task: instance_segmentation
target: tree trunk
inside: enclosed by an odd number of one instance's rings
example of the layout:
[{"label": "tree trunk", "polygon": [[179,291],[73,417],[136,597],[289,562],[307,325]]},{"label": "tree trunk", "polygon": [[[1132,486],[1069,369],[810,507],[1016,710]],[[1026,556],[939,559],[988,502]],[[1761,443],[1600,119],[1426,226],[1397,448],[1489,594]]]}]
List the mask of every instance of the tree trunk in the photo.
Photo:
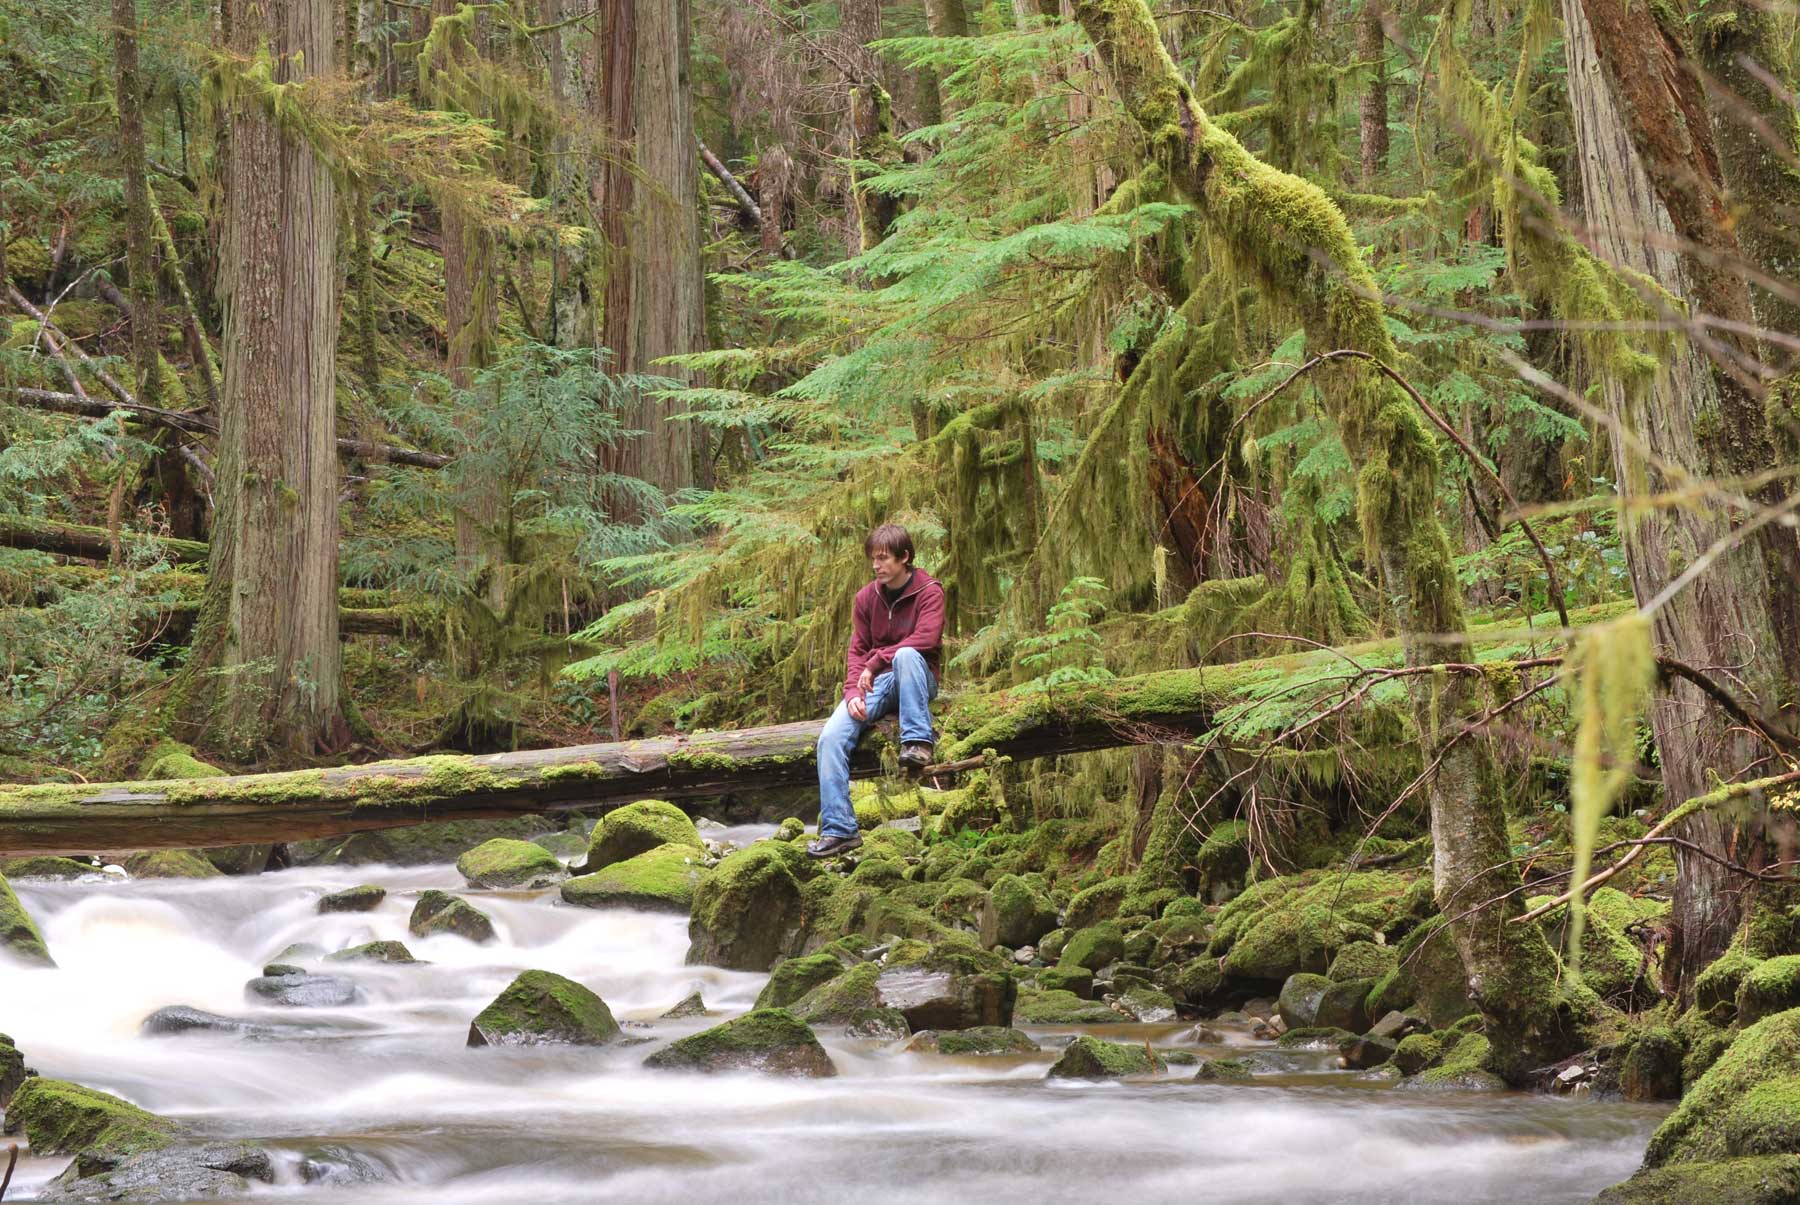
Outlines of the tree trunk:
[{"label": "tree trunk", "polygon": [[137,398],[147,405],[158,405],[161,381],[156,283],[153,262],[153,239],[142,114],[142,93],[138,61],[136,0],[113,0],[113,19],[115,26],[115,90],[119,124],[120,162],[126,211],[126,247],[132,312],[130,320],[132,355]]},{"label": "tree trunk", "polygon": [[[1389,363],[1396,359],[1372,277],[1340,212],[1316,186],[1263,164],[1209,120],[1166,52],[1144,0],[1077,0],[1074,7],[1127,111],[1144,130],[1151,154],[1208,227],[1213,246],[1234,257],[1240,271],[1302,320],[1312,351],[1357,348]],[[1439,766],[1430,783],[1435,888],[1492,1043],[1496,1069],[1512,1080],[1580,1046],[1571,1015],[1581,1008],[1560,990],[1555,956],[1536,927],[1503,923],[1521,912],[1499,786],[1490,753],[1482,739],[1452,739],[1479,709],[1473,688],[1454,674],[1447,681],[1414,680],[1411,700],[1427,763]],[[1400,390],[1365,361],[1344,359],[1320,369],[1316,381],[1359,471],[1359,516],[1412,667],[1466,659],[1470,652],[1451,550],[1435,509],[1439,475],[1436,443],[1424,419]]]},{"label": "tree trunk", "polygon": [[[591,287],[591,236],[576,244],[558,238],[552,254],[552,273],[547,330],[550,343],[564,349],[592,348],[598,340]],[[578,51],[577,26],[557,28],[546,36],[546,53],[549,59],[551,89],[556,98],[573,113],[584,109],[591,84]],[[572,142],[560,123],[554,136],[551,193],[559,209],[580,210],[580,198],[569,195],[578,173],[573,170]],[[546,24],[557,24],[588,9],[586,0],[547,0]]]},{"label": "tree trunk", "polygon": [[1385,166],[1390,144],[1386,63],[1386,41],[1381,0],[1366,0],[1358,24],[1357,53],[1360,60],[1369,65],[1370,79],[1361,100],[1360,119],[1361,180],[1364,188],[1369,188]]},{"label": "tree trunk", "polygon": [[[1646,34],[1641,12],[1616,25],[1612,2],[1564,4],[1568,79],[1590,242],[1604,260],[1655,280],[1674,297],[1702,306],[1701,293],[1730,305],[1715,262],[1696,276],[1693,258],[1673,250],[1688,230],[1700,235],[1712,203],[1702,185],[1707,148],[1672,98],[1686,75],[1673,66],[1668,45]],[[1759,548],[1736,548],[1655,614],[1657,652],[1697,666],[1733,666],[1758,699],[1774,702],[1782,648],[1770,609],[1771,585]],[[1728,405],[1708,357],[1690,340],[1677,338],[1675,351],[1651,383],[1636,387],[1617,373],[1600,373],[1607,408],[1661,459],[1700,477],[1733,473],[1715,432]],[[1711,854],[1742,860],[1749,840],[1724,818],[1708,813],[1687,821],[1678,834],[1697,848],[1678,847],[1670,965],[1683,988],[1725,948],[1741,914],[1743,886]],[[1706,793],[1714,779],[1731,782],[1767,752],[1689,684],[1679,681],[1659,695],[1650,714],[1670,804]],[[1729,529],[1729,519],[1691,506],[1631,511],[1620,521],[1635,597],[1645,603]],[[1625,497],[1646,497],[1679,487],[1624,440],[1611,440],[1618,488]],[[1664,67],[1614,90],[1595,42],[1602,29],[1613,51],[1664,55]],[[1590,10],[1606,18],[1590,23]]]},{"label": "tree trunk", "polygon": [[[274,751],[298,757],[343,748],[349,735],[342,695],[337,603],[338,537],[334,366],[338,319],[335,291],[336,207],[329,169],[303,137],[284,129],[249,87],[229,114],[230,159],[224,187],[225,220],[221,291],[225,304],[225,363],[215,536],[211,545],[208,588],[184,680],[171,702],[185,731],[243,761]],[[228,6],[229,50],[246,58],[269,54],[273,83],[287,84],[334,71],[333,6],[324,0],[234,0]]]},{"label": "tree trunk", "polygon": [[[689,65],[690,13],[688,0],[640,5],[630,0],[606,0],[597,50],[601,65],[600,118],[606,133],[629,150],[629,162],[610,160],[598,176],[596,201],[610,261],[603,311],[602,343],[613,352],[612,371],[691,380],[688,371],[655,362],[662,357],[705,349],[704,299],[698,228],[698,168],[693,127]],[[686,410],[679,401],[654,398],[640,390],[621,416],[624,428],[639,431],[606,451],[606,463],[615,472],[641,479],[667,492],[711,483],[703,429],[676,418]],[[616,518],[642,517],[622,498],[615,503]]]},{"label": "tree trunk", "polygon": [[[967,12],[963,0],[925,0],[925,15],[928,34],[935,38],[959,38],[968,36]],[[925,115],[927,121],[938,120],[954,115],[961,107],[956,101],[943,95],[939,76],[932,67],[921,71],[921,88],[935,107],[936,118],[928,111]]]}]

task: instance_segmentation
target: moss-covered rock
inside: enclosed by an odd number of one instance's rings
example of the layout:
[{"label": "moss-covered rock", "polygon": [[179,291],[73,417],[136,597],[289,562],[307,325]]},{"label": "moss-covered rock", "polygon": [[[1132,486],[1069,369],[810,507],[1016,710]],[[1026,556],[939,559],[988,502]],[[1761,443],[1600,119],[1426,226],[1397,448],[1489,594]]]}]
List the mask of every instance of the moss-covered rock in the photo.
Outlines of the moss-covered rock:
[{"label": "moss-covered rock", "polygon": [[619,1037],[621,1031],[605,1001],[585,986],[555,973],[529,969],[521,974],[472,1020],[467,1040],[467,1046],[576,1045],[604,1045]]},{"label": "moss-covered rock", "polygon": [[378,962],[408,964],[418,961],[401,941],[383,940],[358,945],[328,954],[325,960],[329,962]]},{"label": "moss-covered rock", "polygon": [[1693,1085],[1713,1066],[1729,1047],[1735,1034],[1730,1030],[1712,1023],[1707,1014],[1696,1006],[1677,1018],[1673,1029],[1684,1049],[1681,1070],[1682,1085]]},{"label": "moss-covered rock", "polygon": [[92,864],[65,857],[39,856],[0,861],[0,875],[12,880],[39,879],[68,881],[99,874],[99,869]]},{"label": "moss-covered rock", "polygon": [[318,902],[317,909],[320,914],[369,912],[378,907],[385,899],[387,892],[385,888],[374,884],[363,884],[322,896]]},{"label": "moss-covered rock", "polygon": [[55,966],[40,931],[5,878],[0,876],[0,950],[18,961],[34,965]]},{"label": "moss-covered rock", "polygon": [[27,1078],[27,1069],[23,1055],[8,1035],[0,1034],[0,1111],[6,1110],[14,1094]]},{"label": "moss-covered rock", "polygon": [[1084,968],[1096,972],[1122,958],[1124,951],[1123,935],[1117,924],[1107,922],[1074,931],[1062,947],[1058,961],[1059,965]]},{"label": "moss-covered rock", "polygon": [[785,843],[758,842],[725,858],[694,890],[688,962],[740,970],[767,971],[778,958],[799,954],[805,938],[804,925],[807,915],[802,887],[804,851]]},{"label": "moss-covered rock", "polygon": [[1736,1002],[1744,980],[1761,960],[1753,956],[1738,944],[1733,944],[1698,975],[1694,982],[1695,1005],[1714,1025],[1730,1025],[1736,1018]]},{"label": "moss-covered rock", "polygon": [[713,1072],[752,1071],[791,1076],[827,1077],[836,1075],[836,1069],[810,1028],[792,1013],[782,1009],[759,1009],[726,1023],[679,1040],[646,1059],[644,1066],[662,1069]]},{"label": "moss-covered rock", "polygon": [[1503,1090],[1506,1085],[1492,1070],[1492,1048],[1487,1036],[1477,1033],[1465,1033],[1445,1050],[1440,1060],[1407,1082],[1408,1087],[1458,1091],[1478,1091]]},{"label": "moss-covered rock", "polygon": [[611,863],[603,869],[565,881],[560,889],[563,901],[585,907],[622,907],[687,914],[692,910],[695,894],[706,874],[701,852],[690,846],[672,843],[660,846],[620,862]]},{"label": "moss-covered rock", "polygon": [[1166,1070],[1166,1063],[1144,1044],[1110,1042],[1088,1035],[1081,1035],[1071,1042],[1047,1073],[1047,1078],[1082,1078],[1086,1079],[1115,1078],[1136,1075],[1159,1074]]},{"label": "moss-covered rock", "polygon": [[987,893],[987,899],[979,924],[981,944],[990,947],[997,944],[1014,948],[1032,944],[1058,927],[1057,909],[1049,897],[1021,876],[1010,874],[997,879]]},{"label": "moss-covered rock", "polygon": [[1039,1051],[1041,1046],[1022,1031],[1007,1027],[982,1026],[963,1030],[947,1031],[928,1030],[915,1034],[906,1047],[908,1051],[938,1053],[952,1056],[1025,1054]]},{"label": "moss-covered rock", "polygon": [[199,853],[189,850],[155,850],[135,853],[126,857],[120,865],[132,878],[147,879],[200,879],[221,877],[221,872]]},{"label": "moss-covered rock", "polygon": [[1715,1205],[1789,1205],[1800,1200],[1800,1155],[1789,1154],[1711,1162],[1697,1162],[1641,1171],[1625,1182],[1606,1189],[1596,1198],[1596,1205]]},{"label": "moss-covered rock", "polygon": [[[1668,913],[1668,903],[1654,900],[1637,900],[1612,887],[1601,887],[1588,896],[1580,949],[1580,973],[1585,984],[1606,1001],[1627,1009],[1647,1007],[1660,998],[1658,965],[1628,933],[1632,926],[1657,921]],[[1547,935],[1554,949],[1565,950],[1568,944],[1568,911],[1563,908],[1547,919]],[[1534,908],[1549,901],[1549,896],[1528,898],[1526,908]]]},{"label": "moss-covered rock", "polygon": [[553,885],[568,877],[568,871],[554,854],[534,842],[502,837],[491,839],[462,854],[456,861],[457,870],[470,886],[491,889],[533,889]]},{"label": "moss-covered rock", "polygon": [[1628,1100],[1644,1102],[1679,1098],[1682,1085],[1682,1067],[1685,1054],[1683,1044],[1674,1031],[1664,1027],[1655,1027],[1632,1034],[1620,1061],[1618,1077],[1620,1093]]},{"label": "moss-covered rock", "polygon": [[226,770],[200,760],[191,746],[166,738],[151,746],[142,759],[136,776],[143,781],[159,781],[221,777],[228,774]]},{"label": "moss-covered rock", "polygon": [[1039,940],[1037,948],[1039,957],[1050,963],[1058,961],[1071,933],[1067,928],[1058,928],[1047,933]]},{"label": "moss-covered rock", "polygon": [[560,829],[560,822],[542,815],[503,819],[458,821],[398,827],[288,844],[289,854],[295,865],[375,865],[414,866],[454,861],[464,852],[492,838],[501,837],[529,840],[543,832]]},{"label": "moss-covered rock", "polygon": [[1325,973],[1337,951],[1355,942],[1373,941],[1378,934],[1390,939],[1405,933],[1431,912],[1430,882],[1384,871],[1327,873],[1313,872],[1258,883],[1238,896],[1220,914],[1210,952],[1225,957],[1223,968],[1228,975],[1241,978],[1281,981],[1298,972]]},{"label": "moss-covered rock", "polygon": [[477,943],[484,943],[494,939],[495,933],[491,919],[483,912],[459,898],[439,890],[427,890],[421,894],[409,918],[409,930],[414,936],[423,938],[439,934],[453,934]]},{"label": "moss-covered rock", "polygon": [[1219,902],[1232,898],[1242,890],[1249,868],[1249,825],[1240,819],[1225,822],[1212,829],[1198,851],[1195,862],[1198,873],[1198,887],[1195,893],[1199,898]]},{"label": "moss-covered rock", "polygon": [[1202,1060],[1194,1077],[1196,1082],[1227,1083],[1249,1083],[1253,1078],[1253,1071],[1243,1060],[1228,1058]]},{"label": "moss-covered rock", "polygon": [[1800,955],[1786,955],[1770,958],[1754,966],[1743,977],[1736,1000],[1737,1018],[1742,1025],[1751,1025],[1771,1015],[1800,1006]]},{"label": "moss-covered rock", "polygon": [[1068,991],[1084,999],[1091,999],[1094,992],[1095,981],[1093,972],[1082,966],[1059,966],[1047,967],[1037,973],[1037,986],[1044,991]]},{"label": "moss-covered rock", "polygon": [[681,845],[700,850],[703,846],[698,830],[693,821],[676,805],[662,800],[645,800],[625,805],[606,814],[595,827],[590,839],[585,871],[591,873],[667,844]]},{"label": "moss-covered rock", "polygon": [[899,828],[885,825],[863,833],[863,853],[866,858],[891,858],[903,862],[920,854],[923,846],[918,834]]},{"label": "moss-covered rock", "polygon": [[1398,1043],[1393,1061],[1403,1074],[1409,1076],[1416,1075],[1435,1064],[1444,1056],[1444,1038],[1438,1034],[1416,1033],[1405,1037]]},{"label": "moss-covered rock", "polygon": [[99,1167],[131,1155],[164,1147],[174,1142],[181,1131],[174,1121],[155,1115],[112,1095],[69,1082],[38,1077],[26,1080],[16,1091],[6,1116],[9,1129],[22,1129],[35,1156],[72,1155]]},{"label": "moss-covered rock", "polygon": [[840,976],[846,969],[846,963],[832,953],[820,952],[795,958],[788,958],[776,965],[756,1001],[756,1009],[788,1007],[816,988]]},{"label": "moss-covered rock", "polygon": [[1174,1021],[1178,1015],[1176,1001],[1171,995],[1153,987],[1134,984],[1118,992],[1112,1000],[1113,1006],[1139,1022],[1146,1023],[1163,1023]]},{"label": "moss-covered rock", "polygon": [[865,857],[848,876],[850,881],[860,886],[879,888],[896,886],[905,881],[905,865],[900,859],[884,857]]},{"label": "moss-covered rock", "polygon": [[1394,969],[1398,962],[1396,948],[1369,942],[1354,942],[1337,952],[1326,972],[1327,977],[1335,981],[1362,979],[1379,979]]},{"label": "moss-covered rock", "polygon": [[1356,1035],[1340,1027],[1321,1025],[1288,1030],[1277,1038],[1277,1047],[1286,1050],[1336,1050],[1358,1039]]},{"label": "moss-covered rock", "polygon": [[1018,993],[1013,1012],[1014,1023],[1024,1025],[1084,1025],[1122,1023],[1127,1019],[1103,1004],[1082,999],[1072,992],[1059,990],[1024,989]]},{"label": "moss-covered rock", "polygon": [[1131,885],[1130,879],[1122,876],[1104,880],[1079,892],[1070,900],[1066,917],[1066,926],[1077,931],[1096,925],[1117,915],[1119,906]]},{"label": "moss-covered rock", "polygon": [[1185,963],[1170,964],[1160,971],[1157,981],[1177,1000],[1194,1005],[1202,1004],[1217,995],[1224,985],[1224,976],[1214,960],[1198,958]]},{"label": "moss-covered rock", "polygon": [[1377,981],[1366,1002],[1371,1015],[1381,1016],[1390,1011],[1411,1009],[1435,1028],[1444,1028],[1476,1011],[1468,993],[1467,978],[1460,958],[1441,917],[1433,917],[1410,932],[1396,949],[1397,965]]},{"label": "moss-covered rock", "polygon": [[44,1202],[184,1202],[223,1198],[246,1200],[258,1186],[275,1183],[275,1163],[268,1151],[249,1142],[183,1142],[117,1159],[82,1155],[47,1185],[37,1199]]},{"label": "moss-covered rock", "polygon": [[796,817],[790,816],[783,819],[777,827],[775,832],[771,835],[771,839],[783,842],[792,842],[800,840],[805,834],[805,823]]},{"label": "moss-covered rock", "polygon": [[1768,1149],[1754,1150],[1735,1145],[1748,1140],[1764,1143],[1780,1128],[1764,1128],[1756,1119],[1772,1108],[1783,1108],[1800,1117],[1800,1008],[1772,1015],[1743,1030],[1714,1065],[1687,1090],[1680,1103],[1653,1135],[1644,1158],[1647,1168],[1676,1163],[1709,1163],[1742,1155],[1771,1153]]},{"label": "moss-covered rock", "polygon": [[276,847],[274,843],[259,843],[255,844],[201,848],[195,851],[223,874],[229,876],[240,876],[260,873],[268,869]]}]

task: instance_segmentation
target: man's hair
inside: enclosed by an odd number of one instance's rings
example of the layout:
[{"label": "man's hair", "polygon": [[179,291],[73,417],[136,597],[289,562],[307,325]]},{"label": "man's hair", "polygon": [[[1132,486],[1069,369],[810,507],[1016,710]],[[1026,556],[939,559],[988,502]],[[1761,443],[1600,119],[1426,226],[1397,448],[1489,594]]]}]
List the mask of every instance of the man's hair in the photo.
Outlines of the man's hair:
[{"label": "man's hair", "polygon": [[877,549],[881,549],[910,565],[913,561],[914,547],[910,533],[899,524],[885,523],[876,527],[865,540],[864,547],[865,556],[871,555]]}]

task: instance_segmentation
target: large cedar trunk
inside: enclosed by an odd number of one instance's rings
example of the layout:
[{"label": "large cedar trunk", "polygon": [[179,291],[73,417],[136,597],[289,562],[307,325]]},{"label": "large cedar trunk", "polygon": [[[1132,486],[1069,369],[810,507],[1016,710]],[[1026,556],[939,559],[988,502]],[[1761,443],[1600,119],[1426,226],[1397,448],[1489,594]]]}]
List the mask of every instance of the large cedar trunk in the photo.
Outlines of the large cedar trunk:
[{"label": "large cedar trunk", "polygon": [[137,397],[145,405],[160,405],[160,382],[155,275],[153,263],[153,236],[146,171],[141,82],[139,76],[135,0],[114,0],[116,97],[119,121],[120,161],[126,207],[126,247],[132,310],[130,325]]},{"label": "large cedar trunk", "polygon": [[[613,354],[613,371],[690,379],[685,370],[655,363],[661,357],[703,350],[706,344],[697,212],[698,168],[692,116],[689,65],[690,15],[688,0],[639,5],[630,0],[607,0],[599,34],[601,120],[607,133],[629,151],[606,163],[598,178],[596,199],[609,258],[601,341]],[[622,416],[624,428],[641,432],[607,451],[609,468],[669,491],[710,483],[703,429],[675,418],[685,410],[680,402],[638,394]],[[632,517],[632,507],[620,502],[619,517]]]},{"label": "large cedar trunk", "polygon": [[[1602,67],[1588,13],[1581,2],[1564,3],[1569,87],[1590,242],[1606,261],[1656,280],[1676,298],[1694,298],[1706,279],[1696,279],[1688,259],[1675,251],[1679,230],[1634,142],[1634,128]],[[1741,680],[1765,701],[1776,698],[1780,646],[1770,609],[1771,585],[1760,550],[1753,546],[1732,551],[1655,613],[1654,632],[1658,652],[1700,667],[1740,667]],[[1702,434],[1727,405],[1708,357],[1686,338],[1680,340],[1653,382],[1639,386],[1603,369],[1598,375],[1607,406],[1625,428],[1643,438],[1658,458],[1700,476],[1729,474],[1733,468]],[[1734,879],[1717,858],[1746,859],[1751,838],[1725,818],[1709,813],[1688,820],[1678,834],[1697,848],[1677,846],[1672,968],[1683,985],[1724,949],[1741,915],[1744,881]],[[1672,805],[1706,792],[1714,779],[1731,782],[1767,752],[1687,682],[1676,682],[1658,696],[1651,714],[1667,797]],[[1728,529],[1727,517],[1692,506],[1629,511],[1621,525],[1635,597],[1645,603]],[[1610,441],[1621,494],[1643,498],[1678,486],[1624,440]],[[1675,145],[1665,112],[1661,124],[1636,131],[1645,145]],[[1698,209],[1706,199],[1690,190],[1679,195]],[[1635,104],[1641,118],[1650,115],[1649,105]]]},{"label": "large cedar trunk", "polygon": [[[302,137],[282,129],[249,82],[230,111],[221,284],[225,315],[225,351],[216,520],[206,596],[184,682],[176,697],[177,719],[202,742],[248,761],[273,751],[301,757],[347,744],[338,637],[338,537],[334,365],[338,321],[334,259],[337,225],[333,183],[326,165]],[[336,53],[332,5],[320,0],[234,1],[225,20],[230,51],[249,59],[263,50],[274,58],[273,80],[282,84],[332,72]]]},{"label": "large cedar trunk", "polygon": [[1385,65],[1386,43],[1381,0],[1366,0],[1358,24],[1357,56],[1360,60],[1370,65],[1370,79],[1360,105],[1361,180],[1364,187],[1369,187],[1385,166],[1390,144],[1386,69]]}]

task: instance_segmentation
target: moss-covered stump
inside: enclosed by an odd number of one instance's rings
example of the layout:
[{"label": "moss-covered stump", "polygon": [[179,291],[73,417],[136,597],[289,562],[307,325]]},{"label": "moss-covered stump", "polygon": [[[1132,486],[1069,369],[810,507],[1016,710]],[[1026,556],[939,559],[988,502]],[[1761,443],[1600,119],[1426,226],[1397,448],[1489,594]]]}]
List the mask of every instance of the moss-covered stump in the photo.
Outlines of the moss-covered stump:
[{"label": "moss-covered stump", "polygon": [[1800,1008],[1772,1015],[1743,1030],[1719,1059],[1683,1096],[1679,1105],[1653,1135],[1644,1158],[1647,1168],[1684,1163],[1708,1163],[1742,1156],[1800,1152]]},{"label": "moss-covered stump", "polygon": [[700,849],[672,842],[609,865],[603,869],[565,881],[560,891],[564,902],[585,907],[619,907],[687,914],[692,910],[696,891],[706,874]]},{"label": "moss-covered stump", "polygon": [[784,1009],[761,1009],[677,1041],[645,1060],[645,1067],[715,1073],[746,1071],[801,1077],[827,1077],[836,1075],[836,1069],[808,1025]]},{"label": "moss-covered stump", "polygon": [[799,953],[803,941],[806,912],[802,881],[813,873],[804,864],[805,852],[785,843],[763,841],[729,855],[695,888],[689,932],[690,944],[686,962],[750,971],[767,971],[777,959]]},{"label": "moss-covered stump", "polygon": [[845,963],[833,954],[821,952],[801,957],[786,959],[776,965],[756,1001],[756,1009],[787,1007],[795,1003],[814,989],[840,976],[846,969]]},{"label": "moss-covered stump", "polygon": [[325,962],[380,962],[402,964],[419,962],[402,942],[391,940],[383,940],[358,945],[327,954]]},{"label": "moss-covered stump", "polygon": [[189,850],[156,850],[134,853],[125,858],[120,865],[132,878],[200,879],[221,877],[221,872],[200,853]]},{"label": "moss-covered stump", "polygon": [[907,1045],[906,1050],[955,1056],[1024,1054],[1040,1051],[1040,1046],[1028,1035],[1014,1028],[982,1026],[965,1030],[951,1031],[928,1030],[915,1034]]},{"label": "moss-covered stump", "polygon": [[1081,1025],[1123,1023],[1127,1019],[1102,1003],[1085,1000],[1068,991],[1024,989],[1019,992],[1014,1005],[1013,1018],[1015,1024],[1049,1026]]},{"label": "moss-covered stump", "polygon": [[1166,1064],[1145,1044],[1113,1043],[1086,1034],[1072,1041],[1046,1074],[1048,1078],[1102,1079],[1139,1075],[1159,1074],[1166,1070]]},{"label": "moss-covered stump", "polygon": [[491,920],[487,915],[460,898],[439,890],[427,890],[421,894],[409,918],[409,930],[414,936],[422,938],[440,934],[452,934],[480,944],[494,939],[495,933]]},{"label": "moss-covered stump", "polygon": [[1777,1155],[1712,1162],[1692,1163],[1640,1171],[1629,1180],[1602,1191],[1596,1199],[1596,1205],[1736,1205],[1791,1205],[1800,1199],[1800,1155]]},{"label": "moss-covered stump", "polygon": [[0,875],[12,880],[35,879],[69,881],[100,874],[99,869],[92,864],[71,858],[55,856],[41,856],[0,861]]},{"label": "moss-covered stump", "polygon": [[598,995],[575,981],[547,971],[527,970],[521,974],[472,1020],[467,1040],[467,1046],[603,1045],[616,1039],[622,1033],[607,1005]]},{"label": "moss-covered stump", "polygon": [[55,966],[40,931],[5,878],[0,876],[0,950],[15,960],[32,965]]},{"label": "moss-covered stump", "polygon": [[1224,957],[1224,973],[1242,979],[1280,981],[1300,972],[1323,974],[1339,951],[1356,942],[1373,942],[1378,934],[1391,940],[1408,932],[1431,913],[1430,880],[1383,871],[1312,873],[1261,882],[1246,890],[1220,911],[1210,953]]},{"label": "moss-covered stump", "polygon": [[320,914],[369,912],[378,907],[388,894],[385,888],[375,884],[363,884],[322,896],[318,902],[317,909]]},{"label": "moss-covered stump", "polygon": [[532,842],[509,838],[493,838],[462,854],[456,861],[457,870],[470,886],[493,889],[533,889],[553,885],[568,877],[568,872],[559,859],[547,849]]},{"label": "moss-covered stump", "polygon": [[1736,1000],[1737,1020],[1747,1026],[1780,1012],[1800,1006],[1800,955],[1786,955],[1767,959],[1751,968],[1742,978]]},{"label": "moss-covered stump", "polygon": [[697,851],[704,848],[694,821],[676,805],[663,800],[644,800],[631,803],[607,813],[595,826],[591,835],[584,870],[589,873],[668,844],[690,847]]},{"label": "moss-covered stump", "polygon": [[34,1155],[73,1155],[97,1170],[132,1155],[169,1146],[181,1132],[174,1121],[151,1113],[110,1094],[65,1081],[39,1077],[26,1080],[15,1093],[7,1114],[8,1127],[24,1131]]},{"label": "moss-covered stump", "polygon": [[1081,967],[1095,973],[1124,957],[1124,938],[1118,924],[1107,922],[1074,931],[1063,946],[1057,964],[1066,967]]}]

